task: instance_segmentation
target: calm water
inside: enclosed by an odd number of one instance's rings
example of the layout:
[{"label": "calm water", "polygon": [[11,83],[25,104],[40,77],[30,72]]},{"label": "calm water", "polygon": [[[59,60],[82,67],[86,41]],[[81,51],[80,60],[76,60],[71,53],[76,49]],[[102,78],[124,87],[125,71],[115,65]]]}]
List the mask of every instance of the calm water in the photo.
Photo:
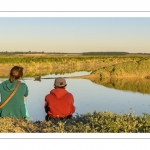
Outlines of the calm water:
[{"label": "calm water", "polygon": [[[134,110],[134,114],[140,115],[144,112],[150,114],[150,94],[144,94],[136,92],[117,90],[112,88],[108,88],[104,86],[95,83],[91,81],[86,79],[82,79],[66,78],[67,86],[67,90],[73,94],[74,96],[75,101],[76,111],[73,115],[79,114],[83,114],[89,112],[93,112],[94,110],[99,111],[109,111],[117,113],[121,113],[122,112],[127,113],[131,113],[133,109]],[[29,96],[27,97],[28,101],[28,109],[33,121],[37,121],[38,120],[43,121],[45,117],[46,113],[44,111],[44,105],[45,101],[44,100],[45,96],[49,93],[52,88],[53,90],[54,79],[41,79],[41,82],[37,81],[34,81],[34,78],[28,78],[24,80],[25,82],[28,86],[29,90]],[[48,77],[53,78],[61,76],[68,77],[79,75],[85,75],[90,73],[84,72],[80,72],[76,73],[60,75],[48,75],[41,78],[46,78]],[[0,83],[1,82],[6,79],[0,79]]]}]

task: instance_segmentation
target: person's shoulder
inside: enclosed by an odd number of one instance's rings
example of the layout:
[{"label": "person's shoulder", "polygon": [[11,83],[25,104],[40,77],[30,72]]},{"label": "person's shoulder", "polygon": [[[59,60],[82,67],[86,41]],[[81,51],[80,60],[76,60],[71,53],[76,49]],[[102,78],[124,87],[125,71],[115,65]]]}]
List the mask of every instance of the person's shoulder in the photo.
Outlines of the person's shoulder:
[{"label": "person's shoulder", "polygon": [[6,82],[10,82],[9,79],[5,79],[7,80],[4,80],[0,83],[2,84]]},{"label": "person's shoulder", "polygon": [[20,84],[24,86],[27,86],[26,83],[25,83],[21,81]]},{"label": "person's shoulder", "polygon": [[73,95],[70,91],[69,93],[66,89],[67,93],[67,95],[73,96]]},{"label": "person's shoulder", "polygon": [[26,85],[24,82],[20,81],[20,84],[25,85]]},{"label": "person's shoulder", "polygon": [[47,98],[52,94],[48,93],[50,94],[45,95],[45,100]]},{"label": "person's shoulder", "polygon": [[10,81],[8,79],[3,81],[0,83],[0,88],[4,88],[2,87],[4,86]]},{"label": "person's shoulder", "polygon": [[53,90],[50,90],[50,92],[44,96],[47,97],[53,95],[53,92],[57,89],[51,89]]},{"label": "person's shoulder", "polygon": [[0,85],[1,85],[6,83],[10,81],[8,79],[3,81],[0,83]]},{"label": "person's shoulder", "polygon": [[73,94],[71,92],[65,89],[65,91],[69,94]]}]

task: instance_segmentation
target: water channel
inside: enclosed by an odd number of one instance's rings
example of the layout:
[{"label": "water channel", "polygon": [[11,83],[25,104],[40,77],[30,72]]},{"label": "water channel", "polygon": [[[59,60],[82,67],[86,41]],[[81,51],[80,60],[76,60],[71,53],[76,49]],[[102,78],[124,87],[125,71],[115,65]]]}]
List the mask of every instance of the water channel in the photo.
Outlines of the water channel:
[{"label": "water channel", "polygon": [[[41,77],[41,81],[34,81],[34,78],[25,78],[23,82],[25,82],[27,85],[29,89],[29,94],[27,98],[27,103],[30,115],[31,115],[32,119],[32,121],[43,121],[45,117],[46,114],[44,110],[45,97],[50,91],[53,87],[55,78],[60,76],[64,77],[68,77],[70,78],[66,78],[67,86],[67,90],[73,94],[75,102],[76,110],[74,114],[74,116],[87,113],[88,112],[92,113],[94,110],[99,111],[107,111],[117,113],[133,113],[133,111],[135,115],[139,115],[142,116],[144,111],[144,113],[146,113],[150,114],[150,93],[145,93],[137,92],[129,90],[120,90],[113,88],[108,87],[100,84],[95,83],[90,80],[87,79],[71,78],[73,76],[77,76],[86,75],[90,73],[88,72],[83,71],[81,72],[77,72],[68,74],[60,75],[59,74],[55,75],[55,74],[44,76]],[[0,79],[0,83],[5,80],[7,79]]]}]

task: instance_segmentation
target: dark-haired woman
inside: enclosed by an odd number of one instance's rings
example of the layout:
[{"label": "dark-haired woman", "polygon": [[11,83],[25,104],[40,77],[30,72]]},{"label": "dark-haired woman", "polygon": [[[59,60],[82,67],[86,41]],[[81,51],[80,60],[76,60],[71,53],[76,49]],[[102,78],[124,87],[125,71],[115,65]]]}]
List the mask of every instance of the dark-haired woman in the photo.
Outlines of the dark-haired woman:
[{"label": "dark-haired woman", "polygon": [[[28,96],[28,88],[26,84],[22,82],[20,82],[18,89],[14,95],[8,102],[4,107],[0,108],[0,117],[4,117],[21,118],[26,118],[26,112],[24,100],[25,99],[23,98]],[[1,100],[0,105],[4,103],[5,101],[13,91],[16,87],[19,80],[20,81],[22,79],[23,75],[23,68],[18,66],[14,66],[10,71],[10,75],[9,79],[5,81],[0,84],[0,88]]]}]

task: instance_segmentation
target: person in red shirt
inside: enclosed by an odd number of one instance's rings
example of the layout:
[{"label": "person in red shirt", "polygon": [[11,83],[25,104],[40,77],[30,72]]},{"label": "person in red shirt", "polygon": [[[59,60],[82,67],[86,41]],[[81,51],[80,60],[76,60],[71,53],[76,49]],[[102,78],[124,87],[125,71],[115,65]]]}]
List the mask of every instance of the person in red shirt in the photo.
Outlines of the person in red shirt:
[{"label": "person in red shirt", "polygon": [[55,79],[54,85],[54,89],[50,91],[50,93],[45,96],[45,111],[47,114],[45,119],[48,120],[50,120],[52,118],[61,118],[59,119],[66,118],[71,118],[73,113],[75,112],[76,107],[74,105],[74,99],[73,95],[66,90],[66,86],[67,86],[65,78],[59,77]]}]

